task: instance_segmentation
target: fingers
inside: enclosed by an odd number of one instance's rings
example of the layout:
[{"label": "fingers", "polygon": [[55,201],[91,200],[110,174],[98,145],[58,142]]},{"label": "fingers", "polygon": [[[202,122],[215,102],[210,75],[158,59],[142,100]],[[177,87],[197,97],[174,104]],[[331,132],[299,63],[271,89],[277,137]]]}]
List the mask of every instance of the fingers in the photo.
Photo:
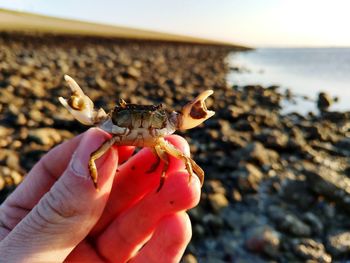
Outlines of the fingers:
[{"label": "fingers", "polygon": [[156,229],[151,238],[141,250],[129,263],[141,263],[145,262],[152,263],[161,263],[165,262],[172,263],[179,262],[184,252],[186,247],[190,240],[192,235],[191,230],[191,224],[190,220],[188,216],[185,212],[179,212],[179,213],[163,218],[160,222]]},{"label": "fingers", "polygon": [[[154,153],[149,148],[144,148],[120,167],[118,168],[118,172],[115,178],[111,194],[104,212],[101,218],[93,231],[93,235],[97,234],[101,231],[120,213],[137,202],[148,192],[155,191],[159,185],[162,168],[163,164],[161,162],[157,169],[150,173],[149,171],[151,166],[158,160]],[[189,155],[189,146],[185,139],[177,135],[167,136],[167,140],[171,142],[173,145],[186,154]],[[167,174],[171,173],[171,172],[185,169],[185,166],[182,160],[169,156],[169,166],[167,170]],[[164,183],[167,184],[167,179]]]},{"label": "fingers", "polygon": [[[117,166],[118,156],[115,150],[110,150],[96,162],[99,174],[99,185],[100,191],[96,191],[91,180],[87,165],[91,153],[97,149],[103,142],[106,138],[104,133],[96,129],[92,129],[85,133],[74,153],[71,161],[62,175],[21,222],[1,241],[0,252],[1,256],[6,250],[6,254],[14,256],[16,260],[13,261],[19,262],[25,258],[26,262],[34,262],[55,260],[56,261],[63,261],[71,251],[89,232],[100,216],[103,210],[108,198]],[[49,258],[50,254],[53,258]]]},{"label": "fingers", "polygon": [[189,185],[188,178],[188,174],[184,171],[171,173],[161,191],[157,193],[154,191],[148,194],[137,204],[123,213],[114,221],[107,228],[96,240],[96,245],[100,255],[109,261],[114,262],[125,262],[132,257],[137,250],[139,245],[144,243],[156,227],[161,219],[165,216],[193,207],[199,202],[200,194],[200,183],[197,177],[192,179]]},{"label": "fingers", "polygon": [[[110,137],[111,136],[99,129],[91,129],[86,132],[74,138],[55,147],[46,154],[33,168],[17,188],[5,201],[0,207],[0,236],[0,240],[21,220],[26,216],[29,212],[49,190],[66,169],[74,152],[84,136],[88,137],[88,141],[96,144]],[[118,147],[119,162],[122,162],[128,159],[132,154],[134,150],[134,147],[128,146]],[[1,228],[4,224],[5,230]]]}]

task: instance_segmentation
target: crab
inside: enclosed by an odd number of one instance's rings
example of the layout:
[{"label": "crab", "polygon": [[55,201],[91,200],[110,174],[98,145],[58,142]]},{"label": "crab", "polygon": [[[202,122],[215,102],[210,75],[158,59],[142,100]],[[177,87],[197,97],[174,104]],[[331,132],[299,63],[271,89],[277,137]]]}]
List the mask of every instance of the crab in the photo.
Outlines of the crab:
[{"label": "crab", "polygon": [[97,150],[91,153],[88,165],[91,178],[96,189],[98,189],[98,175],[95,161],[108,151],[108,149],[114,145],[127,145],[139,147],[150,147],[157,158],[157,162],[150,168],[149,172],[155,170],[162,159],[164,163],[157,192],[162,188],[166,178],[166,173],[169,163],[169,155],[173,156],[183,161],[189,174],[189,181],[193,175],[198,176],[202,186],[204,179],[204,172],[195,161],[164,139],[164,137],[173,133],[177,130],[185,130],[193,128],[197,126],[214,115],[216,113],[207,109],[205,101],[209,96],[213,94],[213,90],[207,90],[201,93],[192,101],[186,104],[180,112],[171,112],[164,110],[162,104],[156,105],[146,105],[130,104],[121,99],[116,107],[107,114],[102,108],[95,110],[93,101],[86,95],[73,78],[67,75],[64,76],[73,94],[67,99],[59,96],[59,100],[68,111],[82,124],[99,127],[113,136],[104,142]]}]

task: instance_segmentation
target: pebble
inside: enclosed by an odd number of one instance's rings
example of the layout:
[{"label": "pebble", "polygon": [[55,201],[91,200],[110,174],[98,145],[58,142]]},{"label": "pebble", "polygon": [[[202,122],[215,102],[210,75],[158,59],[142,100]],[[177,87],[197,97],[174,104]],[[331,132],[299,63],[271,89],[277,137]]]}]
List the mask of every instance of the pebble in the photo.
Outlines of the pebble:
[{"label": "pebble", "polygon": [[350,250],[350,233],[349,231],[346,231],[331,235],[328,238],[328,246],[327,246],[331,254],[336,257],[343,256],[349,256]]},{"label": "pebble", "polygon": [[273,258],[277,257],[279,253],[280,238],[278,232],[272,229],[268,226],[261,226],[253,229],[249,235],[249,236],[245,243],[247,248],[252,251],[256,253],[263,253]]},{"label": "pebble", "polygon": [[333,261],[330,255],[326,252],[323,244],[316,241],[312,239],[302,239],[300,240],[295,240],[293,246],[293,248],[296,254],[300,257],[304,259],[309,261],[312,260],[315,262],[325,263],[329,263]]},{"label": "pebble", "polygon": [[228,200],[225,196],[224,194],[220,193],[215,193],[213,194],[209,194],[208,197],[209,202],[211,206],[211,207],[215,213],[220,213],[221,210],[229,205],[229,201]]}]

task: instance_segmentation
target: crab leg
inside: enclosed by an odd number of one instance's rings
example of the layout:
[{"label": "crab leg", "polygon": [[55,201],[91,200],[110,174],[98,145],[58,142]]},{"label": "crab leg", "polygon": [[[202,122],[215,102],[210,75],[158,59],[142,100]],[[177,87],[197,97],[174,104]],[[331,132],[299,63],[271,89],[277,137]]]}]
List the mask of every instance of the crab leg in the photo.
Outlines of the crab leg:
[{"label": "crab leg", "polygon": [[163,138],[158,139],[158,145],[162,150],[171,155],[175,157],[184,161],[187,170],[189,174],[189,180],[190,182],[192,176],[196,174],[199,179],[202,186],[203,185],[204,179],[204,171],[196,164],[194,160],[187,156],[174,146],[168,142]]},{"label": "crab leg", "polygon": [[162,171],[159,185],[157,189],[157,191],[158,193],[161,189],[165,181],[166,177],[166,172],[168,168],[169,164],[169,159],[166,151],[163,150],[161,146],[157,145],[156,145],[154,149],[155,149],[157,155],[164,163],[164,165]]},{"label": "crab leg", "polygon": [[115,137],[115,136],[110,139],[105,141],[98,149],[91,153],[88,166],[89,168],[90,175],[93,181],[95,188],[98,189],[97,184],[97,179],[98,175],[96,166],[95,161],[96,160],[98,159],[110,149],[115,143],[118,137]]}]

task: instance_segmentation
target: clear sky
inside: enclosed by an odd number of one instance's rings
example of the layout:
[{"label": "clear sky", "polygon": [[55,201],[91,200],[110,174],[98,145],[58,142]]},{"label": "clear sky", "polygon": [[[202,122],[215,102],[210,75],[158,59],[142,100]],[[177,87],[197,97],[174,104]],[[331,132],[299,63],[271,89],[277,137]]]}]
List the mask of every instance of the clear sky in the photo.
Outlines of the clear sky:
[{"label": "clear sky", "polygon": [[234,43],[258,47],[275,46],[350,46],[350,0],[61,0],[57,1],[43,0],[0,0],[0,7],[54,16],[133,27],[208,38],[229,41]]}]

